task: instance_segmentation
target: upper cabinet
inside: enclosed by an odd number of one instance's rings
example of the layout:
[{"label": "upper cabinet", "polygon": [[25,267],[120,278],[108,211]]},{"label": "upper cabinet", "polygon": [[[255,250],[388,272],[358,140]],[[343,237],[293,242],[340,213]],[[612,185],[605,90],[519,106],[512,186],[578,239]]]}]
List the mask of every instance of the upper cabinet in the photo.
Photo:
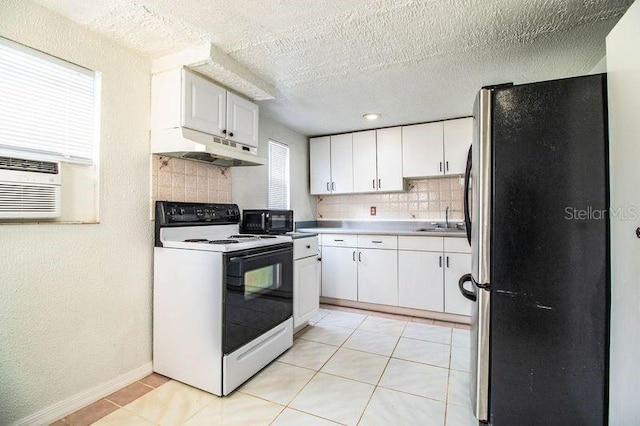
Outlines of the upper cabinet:
[{"label": "upper cabinet", "polygon": [[465,174],[466,161],[469,148],[471,146],[473,137],[473,117],[445,121],[443,130],[444,142],[444,171],[446,175]]},{"label": "upper cabinet", "polygon": [[353,192],[353,138],[351,133],[346,134],[313,138],[310,139],[310,166],[311,194],[317,195],[324,194],[341,194]]},{"label": "upper cabinet", "polygon": [[183,127],[220,137],[252,147],[258,147],[258,131],[259,107],[255,104],[228,91],[222,87],[200,76],[185,69],[176,69],[152,75],[152,107],[151,122],[152,130],[156,130]]},{"label": "upper cabinet", "polygon": [[435,176],[463,174],[465,168],[467,152],[472,140],[472,128],[473,118],[464,118],[402,127],[403,159],[403,177],[408,178],[417,178]]},{"label": "upper cabinet", "polygon": [[443,174],[443,158],[444,154],[443,143],[443,122],[430,123],[406,126],[402,126],[403,172],[404,178],[416,178],[430,176],[434,176]]},{"label": "upper cabinet", "polygon": [[402,171],[402,136],[400,127],[390,128],[367,131],[353,133],[353,162],[354,192],[372,192],[379,191],[386,192],[404,190]]},{"label": "upper cabinet", "polygon": [[422,178],[426,177],[463,174],[465,170],[467,152],[471,144],[473,119],[469,118],[451,120],[406,126],[387,128],[314,138],[310,138],[310,191],[312,195],[404,191],[404,178]]}]

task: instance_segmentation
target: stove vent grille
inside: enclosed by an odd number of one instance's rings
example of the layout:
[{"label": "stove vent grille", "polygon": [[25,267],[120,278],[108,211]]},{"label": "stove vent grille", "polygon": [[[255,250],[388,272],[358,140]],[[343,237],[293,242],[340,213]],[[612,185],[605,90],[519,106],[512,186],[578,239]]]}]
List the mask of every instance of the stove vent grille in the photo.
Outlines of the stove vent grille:
[{"label": "stove vent grille", "polygon": [[0,157],[0,219],[28,219],[55,218],[60,216],[61,194],[60,163],[9,157]]}]

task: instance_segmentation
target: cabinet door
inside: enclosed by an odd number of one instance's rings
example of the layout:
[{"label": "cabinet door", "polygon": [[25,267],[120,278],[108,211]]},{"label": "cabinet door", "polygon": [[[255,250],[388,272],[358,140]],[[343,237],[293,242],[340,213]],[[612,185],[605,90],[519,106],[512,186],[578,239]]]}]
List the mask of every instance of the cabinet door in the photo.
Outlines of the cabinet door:
[{"label": "cabinet door", "polygon": [[398,305],[398,284],[397,275],[398,271],[397,254],[397,250],[359,249],[358,256],[358,301],[372,303],[396,306]]},{"label": "cabinet door", "polygon": [[324,136],[326,137],[311,138],[309,142],[310,168],[310,193],[314,195],[330,193],[331,177],[331,171],[330,136]]},{"label": "cabinet door", "polygon": [[294,261],[294,294],[293,317],[294,328],[295,328],[305,323],[317,313],[319,309],[318,276],[319,263],[316,256],[312,256]]},{"label": "cabinet door", "polygon": [[401,127],[381,129],[376,131],[377,135],[377,174],[378,180],[377,185],[379,191],[403,191],[403,179],[402,172],[403,168],[402,159],[402,134]]},{"label": "cabinet door", "polygon": [[453,175],[454,174],[464,174],[468,150],[471,145],[473,136],[473,117],[445,121],[443,130],[444,136],[445,166],[445,174]]},{"label": "cabinet door", "polygon": [[357,132],[353,133],[353,180],[354,178],[353,188],[354,192],[372,192],[376,191],[377,185],[376,160],[376,130]]},{"label": "cabinet door", "polygon": [[416,177],[437,176],[443,174],[443,122],[436,122],[402,127],[403,175],[405,178]]},{"label": "cabinet door", "polygon": [[226,128],[227,132],[226,137],[231,140],[254,147],[258,148],[258,132],[259,108],[256,104],[227,91],[227,115],[226,120],[227,126]]},{"label": "cabinet door", "polygon": [[471,313],[472,302],[465,298],[460,292],[458,286],[459,277],[471,271],[471,254],[445,253],[445,282],[444,286],[445,296],[445,312],[450,313],[469,316]]},{"label": "cabinet door", "polygon": [[223,88],[193,73],[183,70],[183,88],[182,92],[183,96],[182,126],[195,130],[219,136],[224,136],[223,132],[226,128],[225,116],[226,114],[226,90]]},{"label": "cabinet door", "polygon": [[357,252],[356,248],[334,247],[323,246],[322,251],[322,292],[322,296],[349,300],[357,300],[358,293],[357,286]]},{"label": "cabinet door", "polygon": [[408,251],[401,250],[398,252],[399,284],[399,305],[404,307],[442,312],[444,308],[443,270],[442,263],[443,257],[442,252]]},{"label": "cabinet door", "polygon": [[331,144],[331,189],[333,194],[349,193],[353,193],[353,158],[352,133],[330,136]]}]

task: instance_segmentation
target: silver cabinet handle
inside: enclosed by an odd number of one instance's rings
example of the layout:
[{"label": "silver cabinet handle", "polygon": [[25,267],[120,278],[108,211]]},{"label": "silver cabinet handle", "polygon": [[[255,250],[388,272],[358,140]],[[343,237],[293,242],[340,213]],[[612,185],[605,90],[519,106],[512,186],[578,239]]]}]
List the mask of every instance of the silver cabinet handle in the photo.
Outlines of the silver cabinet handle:
[{"label": "silver cabinet handle", "polygon": [[362,261],[361,256],[362,253],[360,252],[358,252],[358,261],[360,262]]},{"label": "silver cabinet handle", "polygon": [[372,182],[372,188],[375,189],[376,188],[375,185],[375,179],[373,179]]},{"label": "silver cabinet handle", "polygon": [[439,267],[442,267],[442,256],[439,256]]},{"label": "silver cabinet handle", "polygon": [[336,187],[335,182],[332,182],[331,187],[334,192],[336,189]]},{"label": "silver cabinet handle", "polygon": [[443,163],[441,161],[439,164],[439,171],[442,172],[443,170],[442,165],[443,167]]},{"label": "silver cabinet handle", "polygon": [[372,244],[373,243],[379,244],[383,242],[379,240],[378,240],[372,240]]},{"label": "silver cabinet handle", "polygon": [[449,171],[449,163],[450,162],[446,161],[446,171]]},{"label": "silver cabinet handle", "polygon": [[330,191],[331,190],[330,186],[330,182],[327,182],[327,191]]},{"label": "silver cabinet handle", "polygon": [[335,242],[342,242],[345,240],[341,239],[334,239]]},{"label": "silver cabinet handle", "polygon": [[356,261],[356,251],[353,251],[353,255],[352,257],[353,261]]},{"label": "silver cabinet handle", "polygon": [[381,179],[378,179],[378,189],[381,189]]},{"label": "silver cabinet handle", "polygon": [[446,267],[448,268],[450,267],[449,256],[446,256]]}]

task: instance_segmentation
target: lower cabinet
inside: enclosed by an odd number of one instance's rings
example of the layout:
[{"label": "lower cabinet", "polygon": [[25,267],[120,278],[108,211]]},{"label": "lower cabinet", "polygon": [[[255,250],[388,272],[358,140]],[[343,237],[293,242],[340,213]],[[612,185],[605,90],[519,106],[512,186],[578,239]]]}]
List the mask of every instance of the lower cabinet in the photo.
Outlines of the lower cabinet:
[{"label": "lower cabinet", "polygon": [[359,249],[358,254],[358,301],[398,306],[398,280],[397,276],[398,270],[398,263],[397,250],[369,249]]},{"label": "lower cabinet", "polygon": [[400,250],[398,253],[398,293],[399,305],[405,307],[442,312],[444,308],[443,270],[441,266],[442,257],[442,253],[434,252]]},{"label": "lower cabinet", "polygon": [[340,247],[326,246],[323,241],[322,252],[322,296],[350,300],[357,300],[358,293],[357,282],[358,277],[357,262],[357,249],[349,247]]},{"label": "lower cabinet", "polygon": [[459,290],[458,281],[461,276],[470,272],[471,268],[471,255],[463,253],[445,253],[445,257],[444,261],[445,267],[444,290],[444,312],[462,315],[471,315],[472,302],[464,297]]},{"label": "lower cabinet", "polygon": [[322,239],[322,276],[321,295],[325,297],[448,313],[470,316],[472,303],[461,294],[458,288],[458,279],[471,270],[471,253],[465,239],[453,237],[444,237],[361,235],[332,235]]},{"label": "lower cabinet", "polygon": [[317,254],[317,243],[316,237],[311,237],[307,238],[299,239],[294,240],[294,258],[293,323],[294,329],[303,325],[311,319],[319,311],[320,267],[320,263]]}]

